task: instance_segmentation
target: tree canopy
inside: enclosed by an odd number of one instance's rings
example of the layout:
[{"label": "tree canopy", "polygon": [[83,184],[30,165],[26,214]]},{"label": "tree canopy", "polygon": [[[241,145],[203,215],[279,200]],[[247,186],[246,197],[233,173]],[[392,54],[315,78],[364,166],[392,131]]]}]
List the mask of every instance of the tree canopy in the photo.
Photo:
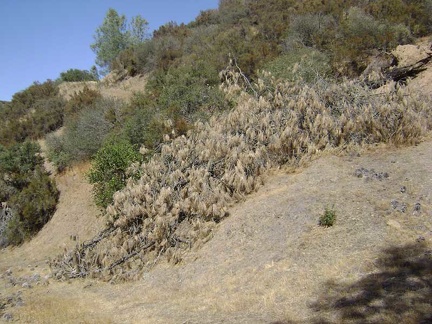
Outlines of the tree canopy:
[{"label": "tree canopy", "polygon": [[116,10],[110,8],[107,13],[101,26],[97,28],[96,33],[94,36],[95,42],[91,44],[91,48],[96,54],[96,63],[101,69],[101,73],[104,74],[110,71],[112,64],[120,53],[126,49],[141,43],[146,39],[147,35],[148,22],[140,16],[133,17],[131,22],[128,26],[125,15],[119,15]]}]

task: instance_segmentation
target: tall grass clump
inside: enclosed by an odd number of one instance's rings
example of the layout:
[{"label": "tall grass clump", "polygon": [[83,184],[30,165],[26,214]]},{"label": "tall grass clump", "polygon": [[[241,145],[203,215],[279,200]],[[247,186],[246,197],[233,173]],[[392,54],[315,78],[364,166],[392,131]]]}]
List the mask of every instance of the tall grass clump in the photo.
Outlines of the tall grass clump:
[{"label": "tall grass clump", "polygon": [[[179,261],[185,250],[198,246],[210,238],[216,223],[228,216],[228,207],[259,188],[263,180],[262,175],[270,168],[285,165],[296,165],[317,152],[332,148],[345,148],[351,145],[364,145],[383,142],[398,145],[416,143],[432,126],[431,105],[423,99],[402,89],[375,94],[354,82],[344,82],[337,84],[321,81],[311,85],[298,82],[277,83],[270,75],[263,73],[264,78],[246,87],[253,87],[253,91],[245,92],[241,85],[242,76],[232,71],[226,71],[221,75],[225,80],[223,88],[227,97],[237,97],[237,107],[204,123],[196,122],[193,129],[184,136],[171,139],[167,135],[159,152],[145,163],[132,165],[132,171],[141,175],[138,179],[128,178],[125,188],[115,193],[112,204],[106,209],[107,227],[98,236],[53,261],[52,267],[57,277],[69,277],[94,276],[109,279],[126,279],[137,278],[142,271],[151,266],[162,256],[175,263]],[[140,152],[146,153],[144,146]]]}]

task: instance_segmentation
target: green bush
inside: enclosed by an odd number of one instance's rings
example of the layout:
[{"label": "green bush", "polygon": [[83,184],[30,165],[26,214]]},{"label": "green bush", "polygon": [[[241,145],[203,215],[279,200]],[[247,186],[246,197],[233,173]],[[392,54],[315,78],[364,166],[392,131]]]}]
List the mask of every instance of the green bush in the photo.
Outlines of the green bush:
[{"label": "green bush", "polygon": [[40,167],[37,167],[28,185],[21,191],[10,199],[9,203],[13,211],[13,215],[11,221],[8,225],[6,232],[7,239],[9,243],[15,245],[20,244],[25,240],[31,237],[40,230],[48,222],[55,211],[59,194],[54,182],[50,179],[47,173]]},{"label": "green bush", "polygon": [[4,182],[8,185],[20,190],[27,186],[33,173],[37,166],[41,166],[43,163],[43,159],[40,155],[40,146],[35,143],[27,141],[22,144],[16,144],[7,150],[3,147],[0,151],[0,175]]},{"label": "green bush", "polygon": [[122,139],[117,140],[108,140],[96,154],[92,162],[92,166],[88,176],[89,181],[94,185],[94,197],[97,205],[104,208],[112,202],[114,193],[125,186],[128,175],[127,170],[132,163],[141,161],[141,156],[128,141]]},{"label": "green bush", "polygon": [[326,42],[328,42],[331,37],[331,31],[335,29],[335,22],[333,18],[329,15],[315,14],[307,14],[301,15],[294,16],[291,22],[290,27],[290,38],[295,39],[304,46],[309,47],[315,47],[322,48]]},{"label": "green bush", "polygon": [[336,214],[335,209],[326,207],[324,213],[320,218],[319,221],[319,225],[325,227],[329,227],[333,226],[336,220]]},{"label": "green bush", "polygon": [[183,117],[192,118],[194,114],[200,112],[205,114],[211,112],[223,109],[225,104],[223,95],[218,88],[219,80],[217,71],[203,61],[196,61],[192,64],[185,64],[178,67],[169,69],[163,81],[163,86],[159,93],[158,104],[163,109],[170,109],[172,116],[168,116],[173,118],[177,114]]},{"label": "green bush", "polygon": [[340,27],[339,35],[331,50],[332,51],[335,64],[346,64],[351,65],[345,73],[350,74],[350,68],[356,74],[361,73],[368,64],[367,58],[371,50],[375,50],[388,51],[400,44],[406,43],[412,40],[411,34],[408,28],[400,24],[395,25],[383,20],[379,20],[367,13],[363,9],[356,7],[352,7],[348,10],[346,18],[341,22]]},{"label": "green bush", "polygon": [[61,170],[75,162],[87,160],[93,156],[99,149],[107,137],[114,128],[122,108],[121,102],[110,99],[101,99],[96,101],[93,105],[82,108],[74,118],[68,119],[64,132],[59,135],[50,135],[47,137],[48,155],[49,159]]},{"label": "green bush", "polygon": [[64,107],[66,118],[74,118],[80,111],[93,105],[102,98],[102,97],[99,91],[91,89],[86,85],[82,90],[74,94],[67,102]]},{"label": "green bush", "polygon": [[93,81],[97,81],[98,79],[98,75],[96,74],[94,68],[92,72],[85,70],[74,69],[70,69],[60,74],[60,80],[64,82],[72,82]]},{"label": "green bush", "polygon": [[367,11],[369,12],[374,16],[380,19],[384,19],[395,24],[402,24],[408,28],[416,36],[424,36],[430,34],[432,31],[432,17],[430,13],[432,12],[432,0],[417,0],[413,1],[409,0],[377,0],[371,2],[367,7]]},{"label": "green bush", "polygon": [[147,148],[154,149],[162,140],[163,135],[168,131],[163,124],[163,119],[157,111],[146,105],[144,106],[135,106],[134,110],[127,119],[122,130],[123,134],[132,145],[138,150],[141,145],[145,145]]},{"label": "green bush", "polygon": [[25,142],[22,144],[16,144],[8,149],[0,146],[0,197],[2,202],[7,202],[11,209],[12,217],[7,221],[6,230],[1,233],[0,241],[4,244],[19,244],[32,236],[39,231],[54,213],[58,198],[58,192],[54,183],[43,168],[43,160],[40,154],[40,146],[31,142]]},{"label": "green bush", "polygon": [[53,81],[49,80],[43,83],[35,83],[26,89],[15,94],[10,102],[5,105],[0,111],[0,143],[7,146],[10,146],[17,142],[23,142],[28,139],[36,139],[41,137],[45,134],[62,126],[63,122],[63,111],[64,101],[58,95],[58,87]]},{"label": "green bush", "polygon": [[302,80],[309,83],[317,81],[320,79],[330,77],[332,72],[331,68],[330,59],[326,54],[310,48],[302,47],[291,50],[278,57],[274,60],[266,64],[263,69],[270,72],[275,78],[284,79],[292,81],[297,81]]},{"label": "green bush", "polygon": [[71,164],[74,159],[71,152],[67,151],[66,146],[65,139],[65,135],[59,135],[52,133],[54,134],[48,134],[46,138],[46,143],[48,150],[47,158],[56,166],[58,172],[62,172]]}]

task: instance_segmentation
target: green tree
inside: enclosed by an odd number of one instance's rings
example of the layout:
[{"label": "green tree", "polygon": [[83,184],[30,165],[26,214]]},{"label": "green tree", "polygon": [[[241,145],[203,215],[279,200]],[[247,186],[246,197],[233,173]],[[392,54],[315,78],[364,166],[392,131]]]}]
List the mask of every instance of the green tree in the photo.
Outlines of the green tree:
[{"label": "green tree", "polygon": [[129,28],[130,35],[131,39],[130,40],[132,44],[133,45],[137,45],[145,41],[148,37],[147,31],[148,27],[148,23],[147,20],[138,15],[132,18],[131,21]]},{"label": "green tree", "polygon": [[119,15],[116,10],[110,8],[107,13],[102,25],[98,27],[94,36],[95,42],[91,45],[91,49],[96,53],[96,64],[101,67],[101,73],[104,74],[110,70],[112,64],[121,52],[130,47],[138,44],[143,41],[146,37],[147,26],[148,24],[146,20],[139,16],[132,18],[132,21],[128,29],[127,18],[123,15]]}]

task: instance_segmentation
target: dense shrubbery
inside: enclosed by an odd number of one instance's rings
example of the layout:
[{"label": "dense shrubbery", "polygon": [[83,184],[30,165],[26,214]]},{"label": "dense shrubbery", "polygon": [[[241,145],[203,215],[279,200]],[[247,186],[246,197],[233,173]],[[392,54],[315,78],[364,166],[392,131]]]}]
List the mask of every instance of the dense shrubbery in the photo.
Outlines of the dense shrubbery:
[{"label": "dense shrubbery", "polygon": [[102,98],[101,94],[97,90],[93,90],[86,86],[82,90],[74,94],[67,102],[64,109],[65,114],[65,118],[68,120],[75,118],[80,111],[87,108],[92,106],[96,101]]},{"label": "dense shrubbery", "polygon": [[6,104],[0,111],[0,144],[9,146],[16,142],[22,142],[28,139],[36,139],[62,126],[64,113],[64,100],[58,96],[58,88],[54,82],[49,80],[43,83],[35,83],[25,90],[15,94],[10,102]]},{"label": "dense shrubbery", "polygon": [[323,53],[316,50],[304,47],[298,47],[288,51],[267,64],[263,68],[264,70],[270,72],[273,76],[277,78],[291,81],[302,80],[307,83],[314,83],[321,79],[331,78],[331,73],[330,58]]},{"label": "dense shrubbery", "polygon": [[390,5],[385,1],[341,1],[322,2],[310,0],[301,2],[288,0],[250,1],[227,0],[220,2],[217,10],[203,11],[190,25],[165,24],[153,33],[153,38],[131,46],[120,52],[112,61],[113,67],[125,69],[132,75],[151,71],[159,79],[167,79],[174,69],[179,68],[192,71],[194,63],[205,57],[205,67],[210,70],[220,71],[227,64],[229,55],[234,59],[248,78],[255,79],[258,71],[281,55],[296,55],[288,53],[299,48],[313,49],[314,53],[320,53],[317,64],[326,56],[326,67],[330,65],[332,74],[350,76],[358,76],[366,66],[371,50],[389,51],[399,44],[403,44],[412,40],[412,35],[420,36],[432,31],[432,18],[426,13],[432,6],[432,1],[428,0],[410,1],[396,0]]},{"label": "dense shrubbery", "polygon": [[40,149],[38,145],[30,142],[25,142],[22,144],[16,144],[9,149],[0,146],[0,201],[7,202],[11,210],[11,218],[5,221],[1,218],[0,223],[6,223],[1,225],[0,240],[4,246],[11,244],[16,245],[21,243],[35,234],[48,222],[55,210],[58,198],[58,192],[53,181],[49,177],[43,166],[43,160],[40,154]]}]

